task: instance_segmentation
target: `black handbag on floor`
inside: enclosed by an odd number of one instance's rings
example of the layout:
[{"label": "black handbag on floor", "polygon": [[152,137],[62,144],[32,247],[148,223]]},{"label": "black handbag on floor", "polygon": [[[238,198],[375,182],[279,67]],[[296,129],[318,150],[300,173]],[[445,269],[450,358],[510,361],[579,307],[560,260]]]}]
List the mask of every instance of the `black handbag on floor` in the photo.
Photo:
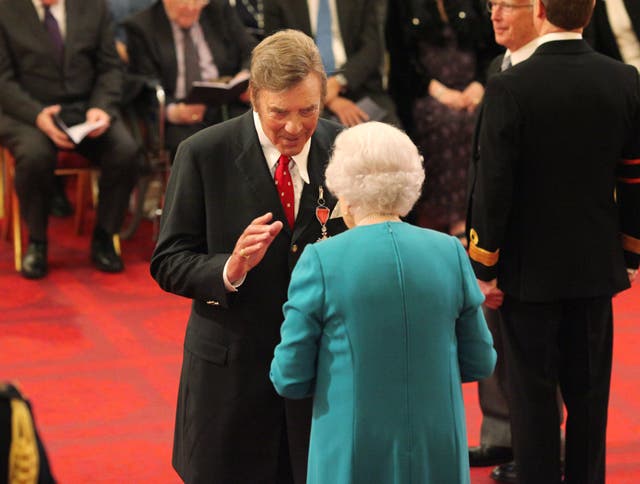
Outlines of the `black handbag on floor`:
[{"label": "black handbag on floor", "polygon": [[13,384],[0,382],[0,483],[15,484],[55,484],[55,480],[52,475],[46,452],[37,431],[30,403]]}]

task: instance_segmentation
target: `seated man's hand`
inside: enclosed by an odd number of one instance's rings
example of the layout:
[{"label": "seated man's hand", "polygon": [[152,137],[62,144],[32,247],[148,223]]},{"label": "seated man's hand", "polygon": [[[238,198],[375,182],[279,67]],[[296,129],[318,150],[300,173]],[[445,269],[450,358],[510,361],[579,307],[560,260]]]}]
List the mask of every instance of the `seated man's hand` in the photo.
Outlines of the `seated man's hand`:
[{"label": "seated man's hand", "polygon": [[54,120],[54,115],[60,112],[62,106],[58,105],[52,105],[44,108],[38,115],[36,119],[36,126],[49,137],[58,148],[63,149],[73,149],[75,145],[63,131],[58,128]]},{"label": "seated man's hand", "polygon": [[91,138],[96,138],[100,136],[109,128],[111,119],[108,113],[103,110],[99,108],[92,108],[87,111],[86,116],[86,122],[93,122],[104,121],[104,125],[90,132],[87,136]]},{"label": "seated man's hand", "polygon": [[167,117],[168,121],[174,124],[193,124],[202,122],[206,109],[206,105],[202,104],[173,103],[167,106]]},{"label": "seated man's hand", "polygon": [[327,108],[336,115],[342,124],[349,127],[365,122],[369,120],[369,116],[353,102],[346,98],[338,96],[329,103],[327,103]]}]

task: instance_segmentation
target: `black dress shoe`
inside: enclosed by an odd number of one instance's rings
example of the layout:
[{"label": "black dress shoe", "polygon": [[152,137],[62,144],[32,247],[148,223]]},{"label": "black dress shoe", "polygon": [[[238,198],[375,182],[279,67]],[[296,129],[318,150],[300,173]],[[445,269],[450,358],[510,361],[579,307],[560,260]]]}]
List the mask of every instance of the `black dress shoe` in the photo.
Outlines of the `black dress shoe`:
[{"label": "black dress shoe", "polygon": [[68,217],[73,213],[73,209],[64,191],[56,191],[52,196],[50,200],[50,215],[57,217]]},{"label": "black dress shoe", "polygon": [[46,242],[30,242],[25,255],[22,261],[21,273],[23,277],[30,279],[40,279],[46,276],[48,271],[47,262],[47,246]]},{"label": "black dress shoe", "polygon": [[116,273],[124,271],[124,265],[120,256],[116,253],[112,238],[110,235],[98,235],[94,234],[91,245],[91,259],[96,268],[101,271],[111,273]]},{"label": "black dress shoe", "polygon": [[500,465],[494,468],[490,475],[492,479],[499,482],[510,483],[517,483],[517,468],[516,463],[513,461],[508,463]]},{"label": "black dress shoe", "polygon": [[469,448],[469,461],[471,467],[481,467],[492,466],[507,463],[513,460],[513,456],[512,449],[508,447],[496,446],[488,446],[483,445]]}]

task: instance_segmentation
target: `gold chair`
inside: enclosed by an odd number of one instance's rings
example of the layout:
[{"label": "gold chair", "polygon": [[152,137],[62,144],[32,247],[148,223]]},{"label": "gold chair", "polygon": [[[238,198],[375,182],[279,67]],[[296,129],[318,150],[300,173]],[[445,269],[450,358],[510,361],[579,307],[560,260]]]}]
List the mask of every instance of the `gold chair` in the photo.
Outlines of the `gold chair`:
[{"label": "gold chair", "polygon": [[[2,193],[3,197],[4,221],[2,235],[5,240],[9,240],[9,234],[13,233],[14,259],[15,268],[19,273],[22,263],[22,223],[18,199],[14,184],[15,172],[15,160],[9,150],[0,146],[0,154],[2,158],[3,172],[3,186]],[[88,160],[76,152],[59,151],[57,159],[57,165],[55,171],[55,176],[76,176],[76,202],[74,220],[74,227],[76,234],[80,235],[82,232],[87,202],[92,192],[91,185],[92,176],[100,171],[91,165]],[[121,255],[119,234],[114,234],[113,239],[116,254]]]}]

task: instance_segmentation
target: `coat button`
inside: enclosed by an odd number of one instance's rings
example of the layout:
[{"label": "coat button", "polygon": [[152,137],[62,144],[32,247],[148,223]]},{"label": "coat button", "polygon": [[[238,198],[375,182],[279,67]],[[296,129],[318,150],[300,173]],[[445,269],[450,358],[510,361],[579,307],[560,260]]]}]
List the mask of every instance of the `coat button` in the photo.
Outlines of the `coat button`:
[{"label": "coat button", "polygon": [[291,252],[295,254],[296,252],[297,254],[298,248],[297,244],[293,244],[291,248]]},{"label": "coat button", "polygon": [[415,16],[412,20],[412,24],[415,26],[421,25],[419,24],[421,23],[419,18],[415,18]]}]

